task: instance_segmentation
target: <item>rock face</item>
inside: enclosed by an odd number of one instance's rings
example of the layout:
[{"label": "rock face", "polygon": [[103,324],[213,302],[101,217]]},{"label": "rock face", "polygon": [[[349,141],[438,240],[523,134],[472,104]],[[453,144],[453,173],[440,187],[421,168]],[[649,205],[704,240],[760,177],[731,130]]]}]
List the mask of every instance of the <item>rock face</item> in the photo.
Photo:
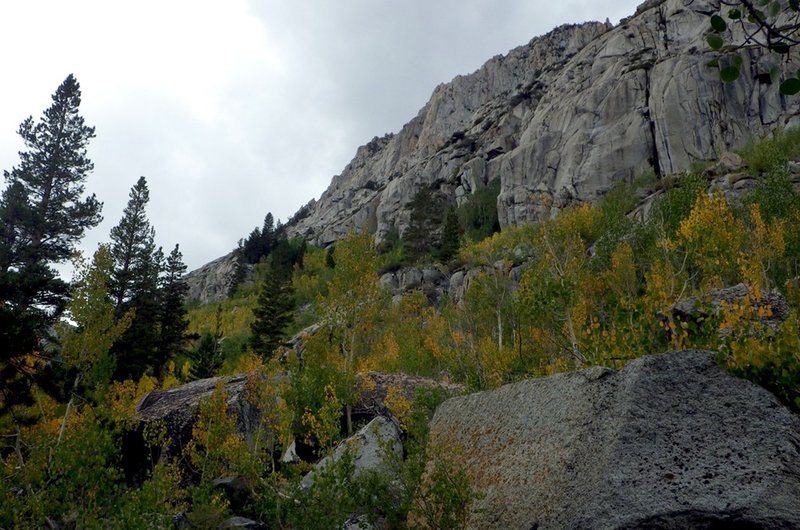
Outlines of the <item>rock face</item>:
[{"label": "rock face", "polygon": [[[426,105],[400,132],[375,139],[358,149],[354,158],[317,201],[305,206],[304,216],[288,226],[289,232],[321,245],[335,241],[353,227],[366,227],[380,239],[394,226],[402,232],[408,225],[410,200],[424,186],[458,203],[496,177],[501,179],[498,214],[503,226],[549,217],[571,203],[596,199],[618,181],[631,178],[651,168],[660,176],[686,170],[692,161],[718,158],[721,154],[779,126],[798,124],[798,99],[781,97],[774,86],[759,85],[747,65],[738,82],[724,85],[706,64],[714,57],[705,41],[709,14],[716,11],[719,3],[708,0],[650,0],[639,7],[636,14],[615,27],[595,22],[558,28],[502,56],[493,57],[480,70],[437,87]],[[745,65],[758,64],[758,51],[745,52]]]},{"label": "rock face", "polygon": [[238,265],[238,259],[233,252],[207,264],[187,274],[184,278],[189,288],[186,298],[187,303],[199,303],[203,304],[226,299],[234,282]]},{"label": "rock face", "polygon": [[781,405],[768,391],[724,374],[708,352],[682,351],[636,359],[620,372],[596,368],[508,385],[492,391],[447,400],[437,411],[431,425],[431,443],[444,453],[453,452],[474,486],[482,495],[472,505],[469,528],[556,529],[800,528],[800,418]]}]

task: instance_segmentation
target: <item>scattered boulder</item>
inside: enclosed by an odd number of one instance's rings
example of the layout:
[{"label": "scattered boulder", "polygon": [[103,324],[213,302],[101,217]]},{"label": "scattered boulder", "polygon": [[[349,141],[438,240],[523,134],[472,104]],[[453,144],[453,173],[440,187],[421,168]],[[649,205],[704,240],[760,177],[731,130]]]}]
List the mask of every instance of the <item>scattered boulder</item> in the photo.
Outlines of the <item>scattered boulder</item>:
[{"label": "scattered boulder", "polygon": [[766,390],[729,375],[716,365],[713,352],[681,351],[635,359],[619,372],[599,367],[507,385],[495,390],[450,399],[440,406],[431,423],[431,445],[453,456],[479,494],[470,509],[469,528],[535,528],[540,530],[572,528],[659,529],[696,528],[800,528],[800,419]]},{"label": "scattered boulder", "polygon": [[[711,290],[708,295],[707,303],[694,297],[679,300],[672,308],[672,317],[683,322],[691,322],[719,315],[724,307],[730,307],[736,304],[747,303],[750,296],[750,289],[743,282],[734,286]],[[754,301],[754,307],[758,314],[758,320],[761,324],[776,328],[788,318],[791,308],[783,296],[777,291],[762,292],[760,299]]]},{"label": "scattered boulder", "polygon": [[740,172],[747,166],[741,156],[735,153],[729,151],[723,153],[720,157],[718,161],[711,166],[702,171],[702,175],[708,178]]},{"label": "scattered boulder", "polygon": [[301,485],[302,489],[308,489],[314,485],[315,476],[327,467],[339,461],[350,451],[353,453],[354,477],[369,470],[389,473],[389,469],[385,462],[386,450],[398,457],[402,455],[401,431],[395,422],[380,415],[363,427],[356,433],[339,444],[331,455],[322,459],[302,480]]},{"label": "scattered boulder", "polygon": [[301,459],[297,453],[296,441],[292,441],[289,445],[284,452],[283,456],[281,458],[280,462],[284,464],[293,464],[300,463]]},{"label": "scattered boulder", "polygon": [[284,346],[289,349],[294,351],[297,354],[298,358],[302,358],[305,350],[305,341],[318,332],[321,327],[320,323],[314,323],[300,331],[287,341]]},{"label": "scattered boulder", "polygon": [[252,489],[250,485],[244,477],[236,475],[218,478],[212,481],[212,485],[217,489],[223,492],[229,502],[230,507],[235,510],[242,508],[250,500]]},{"label": "scattered boulder", "polygon": [[239,516],[235,516],[229,518],[220,525],[220,528],[225,529],[259,530],[268,530],[268,527],[263,523]]},{"label": "scattered boulder", "polygon": [[362,515],[356,516],[354,515],[347,519],[342,526],[342,530],[372,530],[376,527],[371,524],[366,516]]}]

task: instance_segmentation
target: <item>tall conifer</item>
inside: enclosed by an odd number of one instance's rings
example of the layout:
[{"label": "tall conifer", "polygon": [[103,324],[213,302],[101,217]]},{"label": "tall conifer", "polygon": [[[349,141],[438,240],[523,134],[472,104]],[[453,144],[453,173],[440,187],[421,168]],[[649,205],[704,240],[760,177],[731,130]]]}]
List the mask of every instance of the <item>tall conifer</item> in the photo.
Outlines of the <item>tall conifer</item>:
[{"label": "tall conifer", "polygon": [[158,327],[161,314],[161,303],[159,289],[159,279],[163,264],[163,252],[154,244],[155,232],[146,215],[146,207],[149,200],[149,191],[145,177],[140,177],[130,191],[129,200],[119,224],[111,230],[111,249],[114,265],[109,291],[115,306],[115,311],[118,318],[130,310],[134,310],[133,320],[126,332],[115,344],[113,350],[117,358],[115,379],[131,378],[136,379],[157,365],[159,341]]},{"label": "tall conifer", "polygon": [[32,371],[24,357],[39,353],[42,341],[49,333],[49,329],[58,318],[68,300],[68,287],[50,265],[67,261],[87,229],[100,223],[102,204],[92,195],[84,198],[84,182],[94,166],[87,156],[86,147],[95,134],[94,128],[87,126],[78,112],[81,101],[80,85],[71,73],[52,95],[52,103],[37,123],[29,116],[18,129],[27,150],[19,153],[20,164],[3,174],[7,184],[0,198],[0,345],[0,408],[27,400]]},{"label": "tall conifer", "polygon": [[187,268],[182,259],[182,255],[177,244],[166,259],[164,268],[160,281],[160,295],[161,301],[158,357],[156,367],[156,374],[160,375],[166,362],[171,358],[183,352],[186,347],[188,322],[186,318],[186,310],[184,306],[185,297],[188,291],[188,286],[183,278]]}]

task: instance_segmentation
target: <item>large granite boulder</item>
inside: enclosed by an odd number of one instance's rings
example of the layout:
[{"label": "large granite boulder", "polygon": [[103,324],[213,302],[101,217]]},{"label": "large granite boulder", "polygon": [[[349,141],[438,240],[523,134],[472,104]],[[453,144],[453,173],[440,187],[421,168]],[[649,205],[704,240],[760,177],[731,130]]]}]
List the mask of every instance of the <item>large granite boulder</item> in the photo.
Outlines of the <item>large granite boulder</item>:
[{"label": "large granite boulder", "polygon": [[[200,402],[209,397],[220,386],[227,392],[228,413],[235,418],[238,431],[249,443],[260,427],[261,412],[248,396],[248,374],[238,374],[233,376],[217,377],[199,380],[166,390],[158,390],[146,395],[138,405],[137,412],[142,425],[152,422],[163,422],[167,430],[168,448],[171,454],[178,454],[191,438]],[[463,386],[422,377],[402,374],[388,374],[371,372],[358,375],[356,386],[357,398],[352,410],[353,417],[362,421],[369,421],[378,416],[391,417],[392,415],[385,402],[391,392],[396,397],[402,397],[410,401],[418,390],[444,391],[450,396],[463,392]],[[278,373],[267,384],[278,384],[287,375]],[[298,458],[297,454],[286,456],[288,463]]]},{"label": "large granite boulder", "polygon": [[431,444],[445,454],[453,454],[479,494],[471,508],[469,528],[484,529],[567,529],[800,528],[800,417],[788,410],[769,392],[746,381],[733,378],[717,366],[711,352],[681,351],[635,359],[619,372],[597,367],[577,372],[512,384],[490,391],[451,399],[439,406],[431,425]]},{"label": "large granite boulder", "polygon": [[166,390],[157,390],[146,395],[138,405],[137,412],[143,424],[158,421],[166,426],[170,452],[178,454],[191,439],[192,432],[201,400],[208,398],[219,387],[224,388],[227,394],[228,412],[236,418],[237,429],[248,441],[259,427],[260,412],[247,398],[247,373],[233,376],[217,377],[199,380]]}]

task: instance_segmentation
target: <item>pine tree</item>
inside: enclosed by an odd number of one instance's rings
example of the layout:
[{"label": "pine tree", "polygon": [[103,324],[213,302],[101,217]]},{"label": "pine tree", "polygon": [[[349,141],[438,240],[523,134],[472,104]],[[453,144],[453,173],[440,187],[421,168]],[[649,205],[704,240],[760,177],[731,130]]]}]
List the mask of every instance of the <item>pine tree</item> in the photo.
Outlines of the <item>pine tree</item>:
[{"label": "pine tree", "polygon": [[184,306],[184,302],[188,287],[183,277],[186,271],[186,266],[182,260],[182,255],[177,244],[166,260],[163,274],[159,281],[161,305],[160,312],[160,336],[156,369],[156,375],[160,376],[163,368],[169,359],[183,352],[188,339],[187,334],[188,322],[186,318],[187,311]]},{"label": "pine tree", "polygon": [[132,296],[123,306],[126,312],[132,310],[134,315],[130,326],[119,340],[114,344],[113,351],[116,357],[115,380],[129,379],[137,380],[146,373],[157,374],[160,356],[159,348],[159,323],[161,319],[161,293],[159,289],[159,277],[164,261],[163,252],[160,247],[155,249],[153,244],[150,248],[149,255],[137,269],[132,288]]},{"label": "pine tree", "polygon": [[190,354],[191,364],[189,374],[191,380],[203,379],[213,377],[215,373],[221,366],[223,361],[219,347],[219,338],[209,331],[205,331],[201,336],[195,349]]},{"label": "pine tree", "polygon": [[251,346],[255,352],[265,357],[269,357],[285,338],[286,330],[294,317],[293,312],[294,307],[293,292],[291,281],[291,268],[288,272],[273,266],[268,270],[265,278],[261,283],[257,306],[253,311],[255,319],[251,326]]},{"label": "pine tree", "polygon": [[442,222],[442,202],[428,188],[422,188],[417,192],[409,205],[411,211],[409,224],[402,236],[403,249],[405,257],[414,261],[432,253],[438,246],[438,232]]},{"label": "pine tree", "polygon": [[223,360],[222,353],[219,346],[223,338],[221,329],[222,319],[222,307],[221,305],[217,307],[215,318],[215,329],[213,333],[206,329],[201,336],[195,348],[189,352],[190,363],[190,377],[192,380],[208,378],[214,376],[216,372],[223,364]]},{"label": "pine tree", "polygon": [[264,257],[268,256],[273,249],[276,243],[276,231],[274,223],[274,219],[272,213],[267,213],[261,230],[260,247],[260,253],[259,260]]},{"label": "pine tree", "polygon": [[114,267],[109,292],[114,302],[117,315],[121,315],[125,308],[125,304],[132,299],[137,275],[140,275],[153,250],[155,233],[146,216],[146,207],[149,200],[149,191],[145,177],[141,176],[131,189],[128,203],[123,212],[123,216],[118,225],[112,228],[110,235],[112,242],[111,250],[114,263]]},{"label": "pine tree", "polygon": [[115,306],[115,313],[118,319],[129,310],[134,310],[134,318],[126,333],[116,342],[113,349],[117,359],[116,379],[132,378],[136,379],[158,364],[159,333],[158,329],[161,313],[161,304],[159,288],[159,277],[162,271],[163,253],[154,243],[155,232],[146,215],[146,207],[149,200],[149,192],[145,178],[141,176],[131,190],[128,203],[119,224],[111,230],[111,249],[114,265],[109,291]]},{"label": "pine tree", "polygon": [[33,373],[25,356],[37,354],[42,340],[63,310],[69,298],[68,285],[58,277],[51,264],[62,263],[68,259],[87,229],[99,224],[102,205],[93,195],[84,198],[84,183],[93,166],[86,153],[87,144],[95,135],[93,127],[87,126],[78,112],[81,101],[80,87],[73,75],[69,75],[52,96],[52,104],[37,123],[30,116],[20,126],[18,132],[28,150],[19,153],[20,164],[4,174],[7,185],[0,198],[0,318],[0,376],[1,408],[29,398],[29,383]]},{"label": "pine tree", "polygon": [[462,231],[457,214],[455,209],[451,207],[446,212],[443,223],[441,237],[437,252],[437,256],[442,262],[446,263],[452,260],[458,253],[460,242],[460,238]]}]

